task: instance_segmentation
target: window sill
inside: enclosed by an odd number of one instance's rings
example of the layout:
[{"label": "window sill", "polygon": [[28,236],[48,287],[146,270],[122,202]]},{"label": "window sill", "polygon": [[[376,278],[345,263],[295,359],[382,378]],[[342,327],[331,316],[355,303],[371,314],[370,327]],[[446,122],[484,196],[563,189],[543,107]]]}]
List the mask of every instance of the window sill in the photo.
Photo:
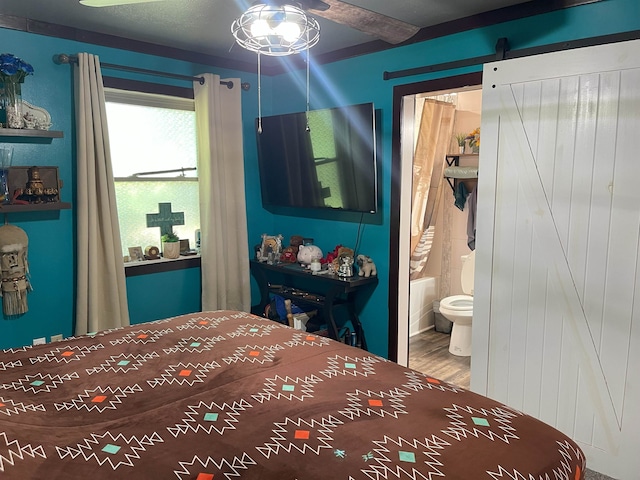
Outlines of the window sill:
[{"label": "window sill", "polygon": [[176,259],[170,259],[160,258],[156,260],[148,260],[129,262],[125,263],[125,273],[126,277],[150,274],[191,268],[200,267],[201,263],[200,255],[190,255],[188,256],[181,256]]}]

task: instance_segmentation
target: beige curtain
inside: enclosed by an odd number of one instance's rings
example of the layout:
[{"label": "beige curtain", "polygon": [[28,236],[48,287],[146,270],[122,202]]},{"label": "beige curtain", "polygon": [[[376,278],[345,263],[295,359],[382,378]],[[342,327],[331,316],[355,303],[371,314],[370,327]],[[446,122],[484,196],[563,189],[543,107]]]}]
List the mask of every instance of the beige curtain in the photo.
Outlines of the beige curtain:
[{"label": "beige curtain", "polygon": [[102,76],[98,57],[90,54],[79,53],[78,64],[74,67],[77,151],[77,290],[75,335],[81,335],[90,332],[129,325],[129,319],[123,258],[121,247],[110,153]]},{"label": "beige curtain", "polygon": [[212,74],[203,74],[205,81],[203,85],[194,81],[196,121],[198,145],[198,166],[201,230],[202,311],[223,309],[250,311],[249,255],[244,180],[244,162],[242,136],[241,97],[241,79],[225,79],[234,83],[232,89],[220,83],[220,77]]},{"label": "beige curtain", "polygon": [[435,218],[442,192],[445,160],[452,139],[455,114],[455,106],[450,103],[432,99],[425,99],[423,106],[419,127],[413,164],[410,274],[411,279],[419,278],[422,271],[428,259],[434,234]]}]

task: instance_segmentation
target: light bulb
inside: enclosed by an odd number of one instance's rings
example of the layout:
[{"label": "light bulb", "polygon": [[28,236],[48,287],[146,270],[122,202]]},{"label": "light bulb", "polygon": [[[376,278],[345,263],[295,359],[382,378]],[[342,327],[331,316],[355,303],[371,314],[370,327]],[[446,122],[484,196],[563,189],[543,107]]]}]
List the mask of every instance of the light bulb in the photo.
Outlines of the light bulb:
[{"label": "light bulb", "polygon": [[276,34],[284,38],[287,42],[292,43],[296,41],[300,38],[301,32],[300,26],[295,23],[286,21],[279,24],[275,29]]},{"label": "light bulb", "polygon": [[251,25],[250,29],[252,37],[263,37],[268,35],[271,33],[271,29],[266,19],[256,19]]}]

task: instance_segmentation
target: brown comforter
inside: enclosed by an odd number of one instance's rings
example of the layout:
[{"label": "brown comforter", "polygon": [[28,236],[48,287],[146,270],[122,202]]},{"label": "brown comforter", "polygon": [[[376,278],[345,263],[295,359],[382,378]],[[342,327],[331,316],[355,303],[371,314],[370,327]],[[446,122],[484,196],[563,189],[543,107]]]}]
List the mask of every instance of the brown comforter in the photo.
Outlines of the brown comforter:
[{"label": "brown comforter", "polygon": [[577,445],[565,435],[533,418],[487,398],[460,389],[355,348],[245,313],[221,311],[188,315],[45,345],[4,351],[0,356],[0,478],[15,479],[244,479],[453,479],[583,479],[584,457]]}]

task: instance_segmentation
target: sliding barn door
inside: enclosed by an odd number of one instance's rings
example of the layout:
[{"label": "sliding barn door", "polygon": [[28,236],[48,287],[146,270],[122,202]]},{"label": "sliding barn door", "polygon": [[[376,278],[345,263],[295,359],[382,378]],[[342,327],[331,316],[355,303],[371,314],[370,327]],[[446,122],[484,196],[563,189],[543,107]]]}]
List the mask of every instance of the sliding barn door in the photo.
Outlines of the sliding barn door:
[{"label": "sliding barn door", "polygon": [[472,388],[549,423],[578,441],[587,455],[588,467],[618,479],[640,479],[640,123],[640,42],[634,41],[498,62],[484,66],[483,103],[477,226],[477,248],[473,329]]}]

